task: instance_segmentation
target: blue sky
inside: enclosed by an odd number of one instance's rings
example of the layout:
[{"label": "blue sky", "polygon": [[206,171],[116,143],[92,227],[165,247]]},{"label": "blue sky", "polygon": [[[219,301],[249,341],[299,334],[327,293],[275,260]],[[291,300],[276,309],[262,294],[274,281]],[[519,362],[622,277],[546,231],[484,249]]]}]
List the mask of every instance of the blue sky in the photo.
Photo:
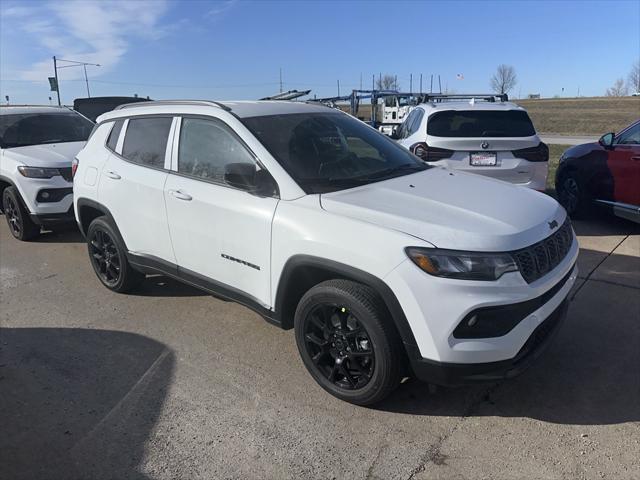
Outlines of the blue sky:
[{"label": "blue sky", "polygon": [[[283,70],[284,89],[310,89],[319,96],[336,95],[338,79],[343,94],[359,86],[362,74],[364,88],[370,88],[372,74],[389,73],[397,75],[402,89],[409,89],[409,75],[413,74],[414,90],[418,90],[419,76],[423,73],[423,88],[428,88],[430,74],[441,75],[442,86],[459,93],[489,91],[489,78],[500,63],[514,65],[519,81],[511,95],[540,93],[544,96],[565,95],[601,95],[618,77],[626,78],[634,62],[640,58],[640,1],[549,1],[351,2],[202,1],[142,0],[125,2],[61,1],[20,1],[0,0],[0,95],[9,95],[12,103],[47,103],[50,95],[47,79],[53,72],[51,56],[102,64],[89,69],[91,95],[148,95],[154,98],[255,99],[279,91],[279,68]],[[81,67],[60,70],[60,88],[64,103],[87,94]]]}]

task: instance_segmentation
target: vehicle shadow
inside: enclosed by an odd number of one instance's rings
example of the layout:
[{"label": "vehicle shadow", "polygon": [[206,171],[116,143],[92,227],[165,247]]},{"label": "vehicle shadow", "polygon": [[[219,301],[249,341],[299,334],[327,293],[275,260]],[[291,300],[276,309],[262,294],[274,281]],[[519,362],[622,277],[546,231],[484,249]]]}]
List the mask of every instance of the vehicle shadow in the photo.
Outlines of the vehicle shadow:
[{"label": "vehicle shadow", "polygon": [[566,321],[552,343],[532,367],[517,378],[496,383],[454,388],[439,388],[431,394],[427,384],[416,381],[401,385],[397,391],[376,408],[382,410],[415,415],[525,417],[553,423],[577,425],[601,425],[640,421],[640,256],[612,255],[598,269],[599,276],[582,284],[575,292]]},{"label": "vehicle shadow", "polygon": [[147,479],[139,469],[144,454],[145,443],[157,420],[172,379],[174,355],[165,345],[142,336],[124,332],[68,328],[2,328],[0,334],[0,476],[7,479],[98,478]]}]

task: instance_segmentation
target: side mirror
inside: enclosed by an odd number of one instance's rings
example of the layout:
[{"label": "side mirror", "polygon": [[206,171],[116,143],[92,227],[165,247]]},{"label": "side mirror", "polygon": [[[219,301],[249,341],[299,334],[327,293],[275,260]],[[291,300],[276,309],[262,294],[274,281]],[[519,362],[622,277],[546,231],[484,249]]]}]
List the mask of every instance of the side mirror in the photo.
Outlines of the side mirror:
[{"label": "side mirror", "polygon": [[615,138],[615,134],[612,132],[605,134],[599,139],[598,143],[605,148],[609,149],[613,146]]},{"label": "side mirror", "polygon": [[253,194],[260,196],[273,196],[278,194],[278,189],[277,184],[271,175],[265,169],[256,169],[256,165],[251,163],[233,163],[226,165],[225,169],[224,178],[225,183],[239,189],[245,190]]},{"label": "side mirror", "polygon": [[399,128],[394,126],[389,136],[390,138],[394,140],[398,140],[400,138],[399,133]]},{"label": "side mirror", "polygon": [[234,187],[246,190],[253,190],[255,187],[256,169],[256,165],[251,163],[230,163],[225,166],[224,178],[224,182]]}]

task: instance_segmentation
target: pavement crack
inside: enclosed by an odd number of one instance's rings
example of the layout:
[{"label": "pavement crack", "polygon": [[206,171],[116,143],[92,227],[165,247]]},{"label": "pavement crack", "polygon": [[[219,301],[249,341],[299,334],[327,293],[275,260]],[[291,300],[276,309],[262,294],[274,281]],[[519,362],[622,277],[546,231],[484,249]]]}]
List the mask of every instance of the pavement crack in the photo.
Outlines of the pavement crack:
[{"label": "pavement crack", "polygon": [[596,270],[617,250],[617,248],[621,246],[623,242],[629,238],[629,235],[625,235],[621,241],[609,252],[606,255],[597,265],[590,270],[588,274],[584,277],[584,281],[582,283],[575,291],[571,296],[571,300],[575,299],[575,298],[580,291],[586,284],[587,282],[591,280],[591,277]]},{"label": "pavement crack", "polygon": [[378,463],[383,451],[387,448],[388,448],[388,444],[385,443],[380,446],[376,455],[368,469],[367,472],[366,480],[371,480],[375,478],[373,474],[374,470]]},{"label": "pavement crack", "polygon": [[418,464],[409,474],[406,480],[413,480],[416,475],[425,471],[429,463],[439,466],[447,465],[448,455],[442,453],[441,449],[444,443],[458,430],[465,420],[471,416],[482,403],[492,403],[491,396],[503,383],[496,383],[489,386],[485,389],[472,400],[467,408],[460,418],[445,435],[441,435],[436,442],[429,446],[425,453],[421,458]]}]

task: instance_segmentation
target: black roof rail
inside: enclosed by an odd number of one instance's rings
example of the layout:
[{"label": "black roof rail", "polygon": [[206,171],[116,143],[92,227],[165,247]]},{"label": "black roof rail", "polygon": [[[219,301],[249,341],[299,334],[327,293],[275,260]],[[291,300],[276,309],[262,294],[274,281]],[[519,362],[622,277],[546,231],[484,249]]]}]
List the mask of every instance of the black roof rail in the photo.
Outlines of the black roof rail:
[{"label": "black roof rail", "polygon": [[467,100],[473,99],[484,100],[490,102],[494,102],[497,100],[503,102],[509,101],[507,93],[501,94],[458,94],[426,93],[417,96],[423,96],[425,102],[433,101],[437,102],[445,100]]},{"label": "black roof rail", "polygon": [[159,105],[190,105],[211,106],[215,106],[231,113],[231,108],[218,101],[202,100],[154,100],[155,101],[129,103],[120,105],[113,110],[120,110],[129,108]]}]

